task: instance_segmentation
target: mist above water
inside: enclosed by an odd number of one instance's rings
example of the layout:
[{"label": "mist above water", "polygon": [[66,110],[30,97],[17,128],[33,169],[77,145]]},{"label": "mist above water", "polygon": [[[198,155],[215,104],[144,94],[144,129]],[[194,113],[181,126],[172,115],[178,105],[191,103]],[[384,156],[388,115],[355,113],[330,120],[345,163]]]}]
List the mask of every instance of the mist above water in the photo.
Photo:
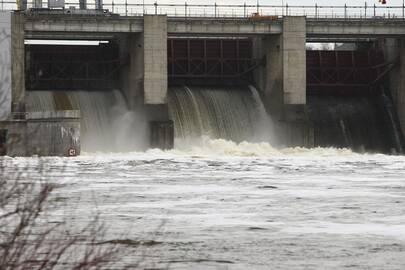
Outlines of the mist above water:
[{"label": "mist above water", "polygon": [[[175,149],[181,149],[204,146],[210,140],[221,139],[236,142],[264,142],[271,143],[272,139],[271,121],[267,114],[257,91],[254,87],[187,87],[170,87],[168,95],[168,102],[170,115],[174,122],[175,134]],[[81,143],[83,152],[126,152],[146,150],[149,142],[148,133],[148,124],[143,110],[130,111],[120,91],[28,91],[27,96],[27,111],[80,110],[81,114]]]},{"label": "mist above water", "polygon": [[264,106],[256,89],[252,86],[238,87],[190,87],[184,86],[182,87],[172,87],[169,92],[168,102],[170,114],[174,122],[175,134],[175,147],[181,149],[183,144],[188,145],[199,144],[203,138],[220,139],[225,139],[239,143],[244,141],[253,142],[273,142],[272,125],[271,119],[266,112]]},{"label": "mist above water", "polygon": [[81,140],[82,150],[86,152],[104,151],[111,152],[120,152],[140,150],[145,149],[148,141],[144,134],[147,127],[147,123],[142,112],[136,112],[128,110],[126,103],[122,95],[118,90],[113,91],[31,91],[27,92],[27,111],[34,111],[80,110],[81,118]]}]

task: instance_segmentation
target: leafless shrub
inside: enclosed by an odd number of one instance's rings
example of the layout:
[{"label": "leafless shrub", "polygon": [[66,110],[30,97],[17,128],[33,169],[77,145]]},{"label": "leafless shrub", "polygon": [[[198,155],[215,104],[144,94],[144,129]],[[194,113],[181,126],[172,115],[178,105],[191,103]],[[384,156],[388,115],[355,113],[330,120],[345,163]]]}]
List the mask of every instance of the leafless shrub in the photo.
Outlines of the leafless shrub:
[{"label": "leafless shrub", "polygon": [[121,251],[117,244],[99,244],[105,242],[105,229],[102,223],[96,217],[91,220],[88,225],[77,231],[73,231],[66,222],[50,223],[47,219],[47,211],[54,204],[50,200],[50,196],[57,186],[46,182],[39,182],[30,180],[26,169],[19,169],[15,172],[11,172],[4,163],[4,158],[0,158],[0,270],[23,269],[103,269],[110,268]]}]

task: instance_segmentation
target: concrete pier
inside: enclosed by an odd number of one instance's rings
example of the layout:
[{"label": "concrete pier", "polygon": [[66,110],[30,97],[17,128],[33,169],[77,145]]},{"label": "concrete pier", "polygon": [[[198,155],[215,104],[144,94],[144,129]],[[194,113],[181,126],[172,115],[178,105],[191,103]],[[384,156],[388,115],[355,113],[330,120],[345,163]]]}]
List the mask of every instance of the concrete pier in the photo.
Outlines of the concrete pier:
[{"label": "concrete pier", "polygon": [[24,107],[23,103],[25,102],[25,65],[24,54],[25,56],[24,39],[25,41],[24,35],[25,17],[23,13],[14,12],[11,16],[11,55],[12,63],[11,67],[12,87],[12,100],[13,108],[19,109]]},{"label": "concrete pier", "polygon": [[0,122],[8,119],[10,115],[11,111],[12,96],[11,65],[11,13],[7,12],[0,12],[0,71],[1,69],[0,76]]},{"label": "concrete pier", "polygon": [[21,119],[11,120],[0,122],[0,131],[6,134],[5,147],[5,154],[9,156],[31,156],[35,155],[42,156],[75,156],[80,155],[80,116],[78,111],[58,111],[56,112],[35,112],[26,114],[26,119]]},{"label": "concrete pier", "polygon": [[390,73],[388,77],[388,86],[393,100],[394,106],[397,112],[399,123],[403,134],[405,134],[405,38],[388,38],[383,40],[384,53],[387,61],[388,62],[396,63],[395,66]]},{"label": "concrete pier", "polygon": [[144,79],[144,40],[143,33],[139,33],[137,34],[133,34],[120,36],[119,42],[120,48],[120,58],[122,59],[129,58],[127,65],[124,66],[121,71],[121,88],[126,98],[129,108],[133,110],[143,104],[144,94],[143,95]]},{"label": "concrete pier", "polygon": [[[140,33],[134,33],[127,36],[124,35],[120,37],[120,54],[122,57],[129,56],[129,65],[124,67],[121,77],[123,91],[126,97],[130,109],[145,115],[146,121],[150,122],[150,130],[143,131],[151,136],[151,146],[166,149],[173,147],[173,136],[167,136],[168,133],[173,133],[173,125],[165,124],[160,123],[170,123],[169,118],[167,100],[168,83],[167,60],[167,17],[160,15],[144,15],[144,32]],[[161,128],[165,131],[162,134]],[[164,137],[159,138],[160,135]]]},{"label": "concrete pier", "polygon": [[283,24],[282,34],[272,35],[254,38],[254,50],[255,58],[264,58],[266,64],[254,71],[254,76],[256,85],[261,91],[266,109],[272,118],[274,123],[273,123],[279,134],[283,134],[278,140],[281,145],[303,145],[309,147],[313,145],[313,137],[311,127],[308,125],[305,112],[306,95],[306,17],[284,17]]},{"label": "concrete pier", "polygon": [[167,17],[163,15],[145,15],[144,18],[144,100],[145,104],[167,104],[167,90],[168,86],[167,69]]},{"label": "concrete pier", "polygon": [[150,136],[151,141],[150,142],[151,148],[158,148],[164,150],[168,150],[173,148],[174,146],[174,128],[173,121],[151,121],[150,124],[151,135]]},{"label": "concrete pier", "polygon": [[283,21],[282,47],[283,61],[283,94],[284,104],[297,105],[302,104],[306,104],[306,21],[305,17],[285,17]]}]

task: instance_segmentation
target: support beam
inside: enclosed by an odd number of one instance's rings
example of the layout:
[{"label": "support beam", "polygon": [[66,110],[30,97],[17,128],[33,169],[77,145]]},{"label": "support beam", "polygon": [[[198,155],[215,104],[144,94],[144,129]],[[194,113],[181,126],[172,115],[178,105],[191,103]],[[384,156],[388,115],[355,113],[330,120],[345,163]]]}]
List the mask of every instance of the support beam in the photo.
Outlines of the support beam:
[{"label": "support beam", "polygon": [[6,120],[9,116],[11,112],[12,87],[11,82],[11,24],[11,12],[0,12],[0,76],[0,121]]},{"label": "support beam", "polygon": [[153,148],[158,148],[164,150],[169,150],[173,148],[174,138],[174,128],[173,121],[168,120],[170,121],[152,121],[150,124],[151,140],[150,144],[152,149]]},{"label": "support beam", "polygon": [[121,88],[126,98],[128,106],[131,110],[135,110],[138,106],[143,106],[143,99],[144,65],[144,42],[142,33],[134,34],[124,35],[120,36],[119,41],[119,55],[121,59],[129,58],[128,64],[123,67],[120,73],[121,75]]},{"label": "support beam", "polygon": [[402,134],[405,134],[405,38],[401,38],[399,41],[399,52],[400,64],[398,73],[397,83],[396,87],[396,91],[394,91],[394,98],[400,124],[402,132]]},{"label": "support beam", "polygon": [[284,104],[295,105],[306,103],[306,28],[306,21],[305,17],[284,17],[283,26],[283,82]]},{"label": "support beam", "polygon": [[168,76],[167,69],[167,15],[145,15],[144,18],[144,100],[145,104],[167,104],[167,99]]},{"label": "support beam", "polygon": [[24,69],[25,63],[24,34],[24,13],[13,12],[11,18],[11,59],[12,63],[11,70],[12,94],[12,104],[13,108],[12,110],[17,112],[24,111],[25,89],[25,67]]}]

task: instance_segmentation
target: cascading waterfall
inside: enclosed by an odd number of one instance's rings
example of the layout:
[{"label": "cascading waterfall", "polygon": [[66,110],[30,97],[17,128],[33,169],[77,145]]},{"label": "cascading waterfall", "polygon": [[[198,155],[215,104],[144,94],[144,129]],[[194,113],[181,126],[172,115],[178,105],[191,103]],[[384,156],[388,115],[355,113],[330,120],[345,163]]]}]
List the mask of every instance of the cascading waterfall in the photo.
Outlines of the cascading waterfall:
[{"label": "cascading waterfall", "polygon": [[332,96],[312,96],[308,98],[308,104],[309,116],[314,128],[314,146],[329,147],[349,148],[355,151],[362,152],[399,153],[402,151],[400,143],[398,141],[393,123],[381,97],[377,96],[340,97]]},{"label": "cascading waterfall", "polygon": [[[169,89],[168,100],[170,115],[175,124],[175,133],[176,141],[181,140],[181,145],[187,140],[192,142],[203,137],[216,138],[221,138],[237,142],[246,141],[256,142],[263,141],[269,141],[271,132],[270,123],[259,95],[255,88],[251,87],[185,87],[173,87]],[[124,151],[143,150],[148,143],[147,128],[147,122],[140,111],[134,112],[129,111],[121,92],[117,91],[27,91],[27,111],[81,110],[81,143],[84,151]]]},{"label": "cascading waterfall", "polygon": [[200,138],[204,136],[211,138],[221,138],[231,140],[236,142],[247,141],[257,142],[271,140],[271,123],[270,119],[267,115],[259,95],[254,87],[250,86],[242,87],[191,87],[183,86],[181,87],[170,87],[168,97],[169,111],[175,125],[175,136],[177,140],[191,140]]},{"label": "cascading waterfall", "polygon": [[143,136],[135,136],[136,129],[146,129],[146,123],[134,113],[129,111],[122,95],[119,91],[27,91],[27,111],[34,111],[80,110],[81,116],[81,143],[84,151],[121,151],[138,150],[143,148],[145,144]]}]

